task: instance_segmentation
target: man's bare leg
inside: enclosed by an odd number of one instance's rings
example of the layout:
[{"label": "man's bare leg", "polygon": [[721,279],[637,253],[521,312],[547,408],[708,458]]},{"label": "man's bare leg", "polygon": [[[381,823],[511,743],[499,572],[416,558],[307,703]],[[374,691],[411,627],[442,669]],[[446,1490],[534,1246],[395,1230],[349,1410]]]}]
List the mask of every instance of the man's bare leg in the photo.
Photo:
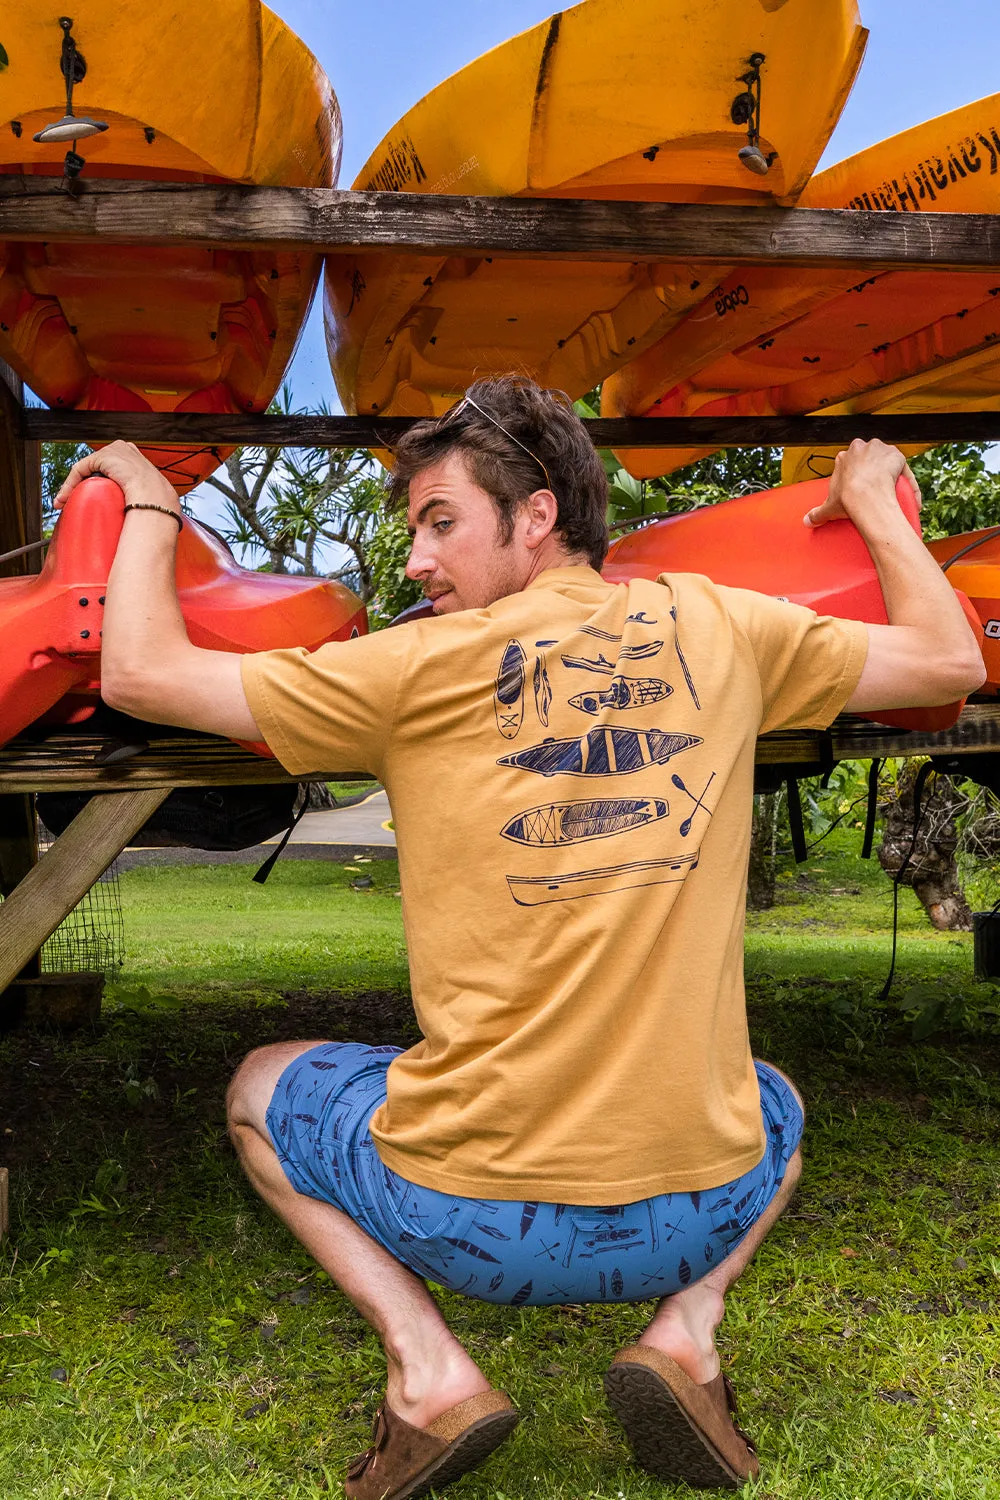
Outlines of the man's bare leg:
[{"label": "man's bare leg", "polygon": [[266,1112],[281,1072],[315,1042],[277,1043],[254,1052],[244,1061],[230,1084],[227,1101],[230,1134],[244,1169],[256,1191],[325,1270],[381,1338],[388,1362],[387,1402],[390,1408],[413,1426],[424,1427],[453,1406],[492,1387],[449,1329],[424,1283],[338,1209],[295,1191],[281,1168],[266,1125]]},{"label": "man's bare leg", "polygon": [[726,1294],[753,1259],[764,1239],[787,1208],[800,1177],[802,1166],[801,1150],[797,1149],[788,1162],[782,1186],[766,1210],[734,1252],[696,1283],[661,1301],[652,1320],[637,1342],[651,1346],[670,1356],[696,1383],[703,1384],[718,1376],[720,1364],[715,1342],[715,1332],[722,1320]]}]

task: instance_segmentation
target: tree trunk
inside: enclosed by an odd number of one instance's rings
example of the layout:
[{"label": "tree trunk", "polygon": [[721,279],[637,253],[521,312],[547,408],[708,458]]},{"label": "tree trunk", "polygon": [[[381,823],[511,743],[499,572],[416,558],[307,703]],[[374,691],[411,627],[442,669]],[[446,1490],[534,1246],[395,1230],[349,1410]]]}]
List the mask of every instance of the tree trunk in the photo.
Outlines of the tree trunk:
[{"label": "tree trunk", "polygon": [[[958,832],[955,819],[968,806],[968,798],[958,790],[948,776],[934,773],[926,783],[921,801],[922,813],[913,855],[899,883],[911,886],[936,930],[970,931],[972,926],[971,913],[960,883],[956,855]],[[900,771],[895,792],[881,807],[884,818],[883,836],[878,851],[879,862],[886,873],[894,879],[904,862],[913,840],[914,788],[918,767],[910,760]]]},{"label": "tree trunk", "polygon": [[764,910],[772,908],[775,902],[778,814],[782,795],[780,791],[755,795],[754,800],[748,879],[747,903],[750,910]]},{"label": "tree trunk", "polygon": [[330,810],[336,808],[338,804],[326,783],[322,781],[313,781],[305,784],[306,798],[306,812]]}]

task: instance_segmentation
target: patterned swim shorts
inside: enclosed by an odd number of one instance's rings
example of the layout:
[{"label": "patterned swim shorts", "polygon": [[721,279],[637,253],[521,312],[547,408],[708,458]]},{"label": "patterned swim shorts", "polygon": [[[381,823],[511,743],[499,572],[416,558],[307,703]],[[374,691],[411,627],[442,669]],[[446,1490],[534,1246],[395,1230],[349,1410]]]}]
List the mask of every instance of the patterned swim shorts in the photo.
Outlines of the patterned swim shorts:
[{"label": "patterned swim shorts", "polygon": [[700,1278],[733,1251],[772,1201],[784,1178],[786,1164],[801,1139],[804,1121],[800,1102],[784,1077],[766,1063],[756,1063],[766,1141],[763,1161],[737,1180],[701,1192],[669,1193],[632,1203],[596,1206],[455,1197],[408,1182],[381,1163],[368,1127],[371,1117],[386,1099],[386,1071],[401,1049],[350,1043],[323,1043],[300,1054],[281,1075],[267,1113],[267,1126],[284,1172],[296,1191],[339,1208],[401,1262],[432,1283],[487,1301],[510,1305],[640,1301],[672,1294]]}]

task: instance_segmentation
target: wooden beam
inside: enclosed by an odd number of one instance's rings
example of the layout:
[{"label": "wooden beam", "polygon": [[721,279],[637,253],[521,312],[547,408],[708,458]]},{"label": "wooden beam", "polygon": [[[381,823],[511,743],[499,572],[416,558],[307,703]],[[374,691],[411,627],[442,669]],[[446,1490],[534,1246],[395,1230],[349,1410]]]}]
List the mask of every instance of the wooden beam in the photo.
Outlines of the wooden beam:
[{"label": "wooden beam", "polygon": [[[856,437],[879,438],[891,444],[972,441],[1000,441],[1000,411],[820,416],[653,418],[594,419],[584,423],[596,447],[634,448],[846,445]],[[172,443],[195,447],[236,444],[270,447],[383,447],[392,445],[417,419],[339,416],[288,416],[114,412],[66,412],[27,408],[23,427],[29,438],[47,441],[95,442],[120,438],[139,443]]]},{"label": "wooden beam", "polygon": [[145,790],[93,797],[16,889],[0,905],[0,995],[14,979],[27,961],[44,943],[165,799],[167,791]]},{"label": "wooden beam", "polygon": [[[0,793],[27,791],[110,791],[165,790],[177,786],[214,786],[287,783],[301,779],[286,772],[277,760],[260,757],[225,739],[207,736],[183,737],[164,730],[164,738],[152,740],[147,751],[131,760],[112,766],[95,765],[93,757],[105,742],[101,736],[82,732],[53,735],[41,741],[22,735],[0,748]],[[853,716],[841,716],[830,729],[835,759],[974,753],[985,750],[1000,751],[1000,701],[967,705],[954,729],[934,734],[896,729]],[[763,735],[756,744],[758,764],[790,763],[821,764],[824,736],[814,731],[794,730]],[[317,773],[313,779],[348,779],[365,774],[361,771]]]},{"label": "wooden beam", "polygon": [[762,264],[813,267],[857,266],[860,275],[874,271],[932,266],[944,269],[988,269],[1000,263],[1000,215],[884,213],[713,205],[352,192],[318,189],[79,179],[79,194],[68,194],[61,178],[8,176],[0,179],[0,239],[290,249],[347,252],[401,251],[430,255],[647,262],[675,261],[725,265]]}]

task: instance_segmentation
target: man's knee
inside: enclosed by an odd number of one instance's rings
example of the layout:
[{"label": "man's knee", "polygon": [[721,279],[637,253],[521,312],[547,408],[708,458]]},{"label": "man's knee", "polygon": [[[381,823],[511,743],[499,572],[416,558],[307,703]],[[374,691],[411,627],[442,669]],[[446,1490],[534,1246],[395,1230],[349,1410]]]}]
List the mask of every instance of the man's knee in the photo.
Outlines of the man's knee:
[{"label": "man's knee", "polygon": [[227,1089],[226,1100],[227,1123],[230,1132],[248,1126],[266,1135],[266,1116],[278,1082],[283,1072],[300,1054],[314,1046],[315,1042],[283,1042],[263,1046],[250,1053],[238,1067]]}]

